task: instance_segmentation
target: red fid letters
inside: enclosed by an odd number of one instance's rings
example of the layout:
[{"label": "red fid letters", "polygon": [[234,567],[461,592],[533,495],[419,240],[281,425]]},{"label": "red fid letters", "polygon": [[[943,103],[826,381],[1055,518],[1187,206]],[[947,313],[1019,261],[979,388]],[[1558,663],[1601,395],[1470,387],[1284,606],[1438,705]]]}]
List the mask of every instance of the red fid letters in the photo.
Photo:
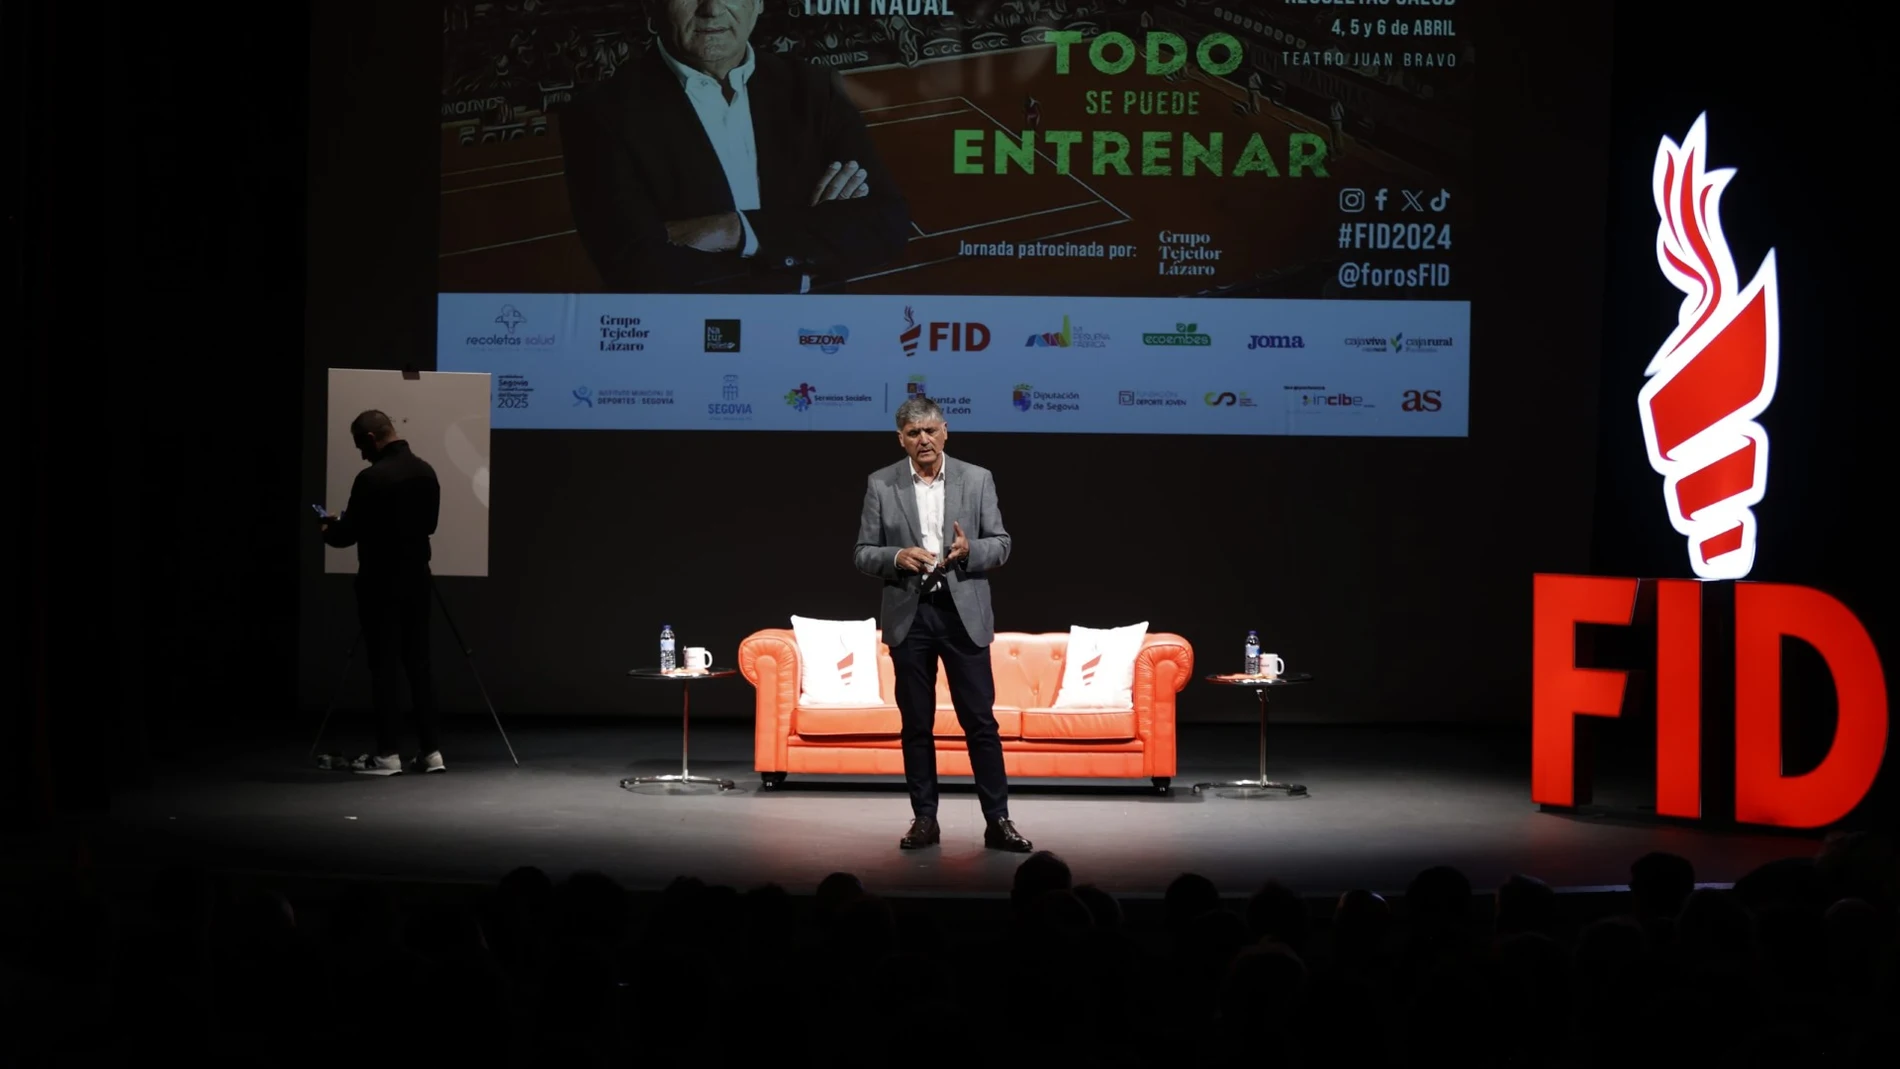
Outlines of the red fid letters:
[{"label": "red fid letters", "polygon": [[[1734,817],[1739,822],[1793,828],[1820,828],[1844,818],[1866,796],[1880,770],[1888,733],[1887,694],[1879,656],[1865,628],[1845,605],[1825,593],[1801,586],[1743,582],[1734,586]],[[1533,676],[1533,801],[1564,808],[1577,804],[1575,716],[1619,717],[1624,706],[1626,671],[1576,665],[1577,624],[1627,626],[1634,622],[1639,584],[1636,579],[1538,574],[1534,579]],[[1671,817],[1701,818],[1702,583],[1688,579],[1656,582],[1657,813]],[[1833,679],[1839,718],[1829,752],[1813,770],[1793,775],[1784,773],[1781,722],[1781,641],[1784,636],[1806,642],[1821,655]]]}]

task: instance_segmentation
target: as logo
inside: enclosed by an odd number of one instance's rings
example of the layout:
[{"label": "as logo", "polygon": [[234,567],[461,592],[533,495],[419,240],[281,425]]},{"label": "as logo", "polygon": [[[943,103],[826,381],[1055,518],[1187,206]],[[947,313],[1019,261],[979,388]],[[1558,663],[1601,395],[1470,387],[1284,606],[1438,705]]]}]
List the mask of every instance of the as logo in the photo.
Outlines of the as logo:
[{"label": "as logo", "polygon": [[1427,390],[1407,390],[1403,392],[1402,411],[1409,412],[1438,412],[1442,406],[1441,391],[1436,389]]}]

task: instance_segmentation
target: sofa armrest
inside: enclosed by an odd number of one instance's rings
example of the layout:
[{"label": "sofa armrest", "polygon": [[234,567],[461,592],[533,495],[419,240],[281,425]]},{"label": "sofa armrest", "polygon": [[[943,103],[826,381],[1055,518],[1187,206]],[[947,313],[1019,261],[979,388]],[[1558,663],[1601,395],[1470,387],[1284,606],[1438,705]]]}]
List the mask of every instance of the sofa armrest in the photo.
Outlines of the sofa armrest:
[{"label": "sofa armrest", "polygon": [[1150,632],[1136,658],[1133,693],[1137,734],[1142,740],[1148,776],[1170,777],[1176,774],[1176,696],[1192,678],[1194,657],[1191,645],[1178,634]]},{"label": "sofa armrest", "polygon": [[787,742],[791,732],[800,687],[801,671],[795,633],[786,629],[768,629],[756,632],[744,639],[739,646],[739,667],[742,674],[755,687],[755,771],[787,771]]}]

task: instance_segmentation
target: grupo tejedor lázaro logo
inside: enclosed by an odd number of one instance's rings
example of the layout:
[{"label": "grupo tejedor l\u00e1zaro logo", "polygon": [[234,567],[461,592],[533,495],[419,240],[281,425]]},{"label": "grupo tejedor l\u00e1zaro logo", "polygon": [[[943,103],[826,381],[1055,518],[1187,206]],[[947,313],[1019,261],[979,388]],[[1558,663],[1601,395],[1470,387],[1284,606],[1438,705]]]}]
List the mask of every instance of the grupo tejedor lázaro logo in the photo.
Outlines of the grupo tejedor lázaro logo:
[{"label": "grupo tejedor l\u00e1zaro logo", "polygon": [[524,329],[529,325],[529,318],[511,303],[501,306],[492,321],[496,328],[488,333],[471,334],[464,339],[466,346],[488,349],[516,350],[531,349],[553,349],[557,343],[557,336],[551,332]]},{"label": "grupo tejedor l\u00e1zaro logo", "polygon": [[828,328],[799,328],[797,336],[798,345],[802,348],[817,348],[822,352],[829,355],[838,353],[848,342],[850,332],[845,325],[834,325]]}]

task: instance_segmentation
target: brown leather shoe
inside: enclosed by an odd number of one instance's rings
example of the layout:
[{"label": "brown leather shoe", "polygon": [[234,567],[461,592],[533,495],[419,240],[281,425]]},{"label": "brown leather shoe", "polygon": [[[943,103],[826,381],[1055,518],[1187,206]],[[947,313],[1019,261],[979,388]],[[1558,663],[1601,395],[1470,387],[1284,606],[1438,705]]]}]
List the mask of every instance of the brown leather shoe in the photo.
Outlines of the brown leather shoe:
[{"label": "brown leather shoe", "polygon": [[988,848],[1020,853],[1030,853],[1033,849],[1033,844],[1025,837],[1018,832],[1011,820],[1005,819],[988,823],[984,835],[984,845]]},{"label": "brown leather shoe", "polygon": [[941,837],[940,826],[934,818],[918,817],[913,819],[908,831],[900,840],[900,849],[909,850],[919,849],[940,844]]}]

